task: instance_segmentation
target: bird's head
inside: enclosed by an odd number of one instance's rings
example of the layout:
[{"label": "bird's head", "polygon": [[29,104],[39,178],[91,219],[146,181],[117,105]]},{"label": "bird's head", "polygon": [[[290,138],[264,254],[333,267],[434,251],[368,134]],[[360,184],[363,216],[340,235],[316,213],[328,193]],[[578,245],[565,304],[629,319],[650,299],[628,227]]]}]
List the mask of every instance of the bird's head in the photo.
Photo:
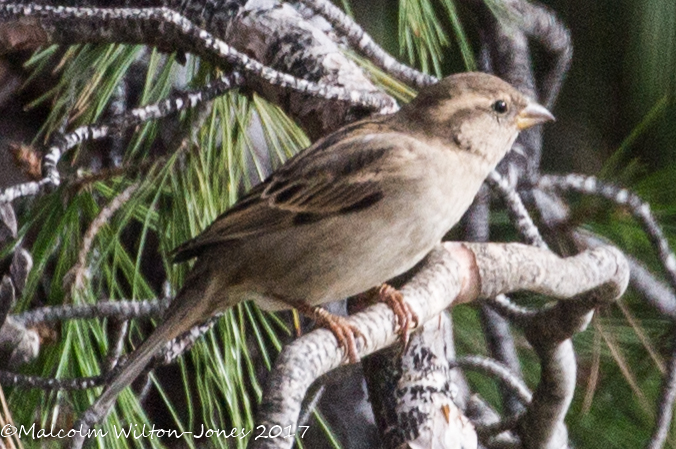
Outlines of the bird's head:
[{"label": "bird's head", "polygon": [[435,84],[424,88],[412,102],[403,107],[399,114],[427,137],[440,139],[462,150],[471,152],[496,163],[509,151],[519,132],[531,127],[554,119],[553,115],[544,107],[526,97],[508,83],[495,76],[483,73],[462,73],[447,77]]}]

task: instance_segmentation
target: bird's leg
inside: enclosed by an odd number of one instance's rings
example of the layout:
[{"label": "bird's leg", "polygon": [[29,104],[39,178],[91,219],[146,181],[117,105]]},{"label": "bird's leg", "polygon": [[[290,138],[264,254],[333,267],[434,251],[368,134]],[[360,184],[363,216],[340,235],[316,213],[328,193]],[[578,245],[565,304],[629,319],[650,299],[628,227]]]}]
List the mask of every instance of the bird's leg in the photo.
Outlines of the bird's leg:
[{"label": "bird's leg", "polygon": [[301,313],[315,321],[319,327],[323,327],[329,330],[333,333],[339,344],[339,346],[345,350],[351,363],[358,363],[360,359],[358,355],[355,340],[359,337],[366,339],[362,332],[354,325],[348,322],[345,317],[332,314],[326,310],[318,306],[312,306],[300,301],[285,300],[283,301],[295,308]]}]

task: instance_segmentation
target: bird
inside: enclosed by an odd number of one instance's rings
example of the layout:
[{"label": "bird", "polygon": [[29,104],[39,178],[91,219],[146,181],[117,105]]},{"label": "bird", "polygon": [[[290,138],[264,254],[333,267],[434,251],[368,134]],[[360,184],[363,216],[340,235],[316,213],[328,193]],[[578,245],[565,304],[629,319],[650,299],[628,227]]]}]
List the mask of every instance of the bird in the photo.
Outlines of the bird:
[{"label": "bird", "polygon": [[190,274],[160,323],[139,348],[132,352],[99,398],[87,413],[103,417],[114,403],[119,393],[140,375],[156,353],[171,340],[242,301],[251,300],[267,311],[296,308],[330,329],[354,362],[353,342],[362,335],[342,318],[330,314],[319,305],[362,293],[381,285],[380,294],[396,311],[400,325],[407,327],[405,301],[385,282],[410,269],[422,259],[460,219],[471,204],[483,181],[511,148],[520,131],[554,119],[552,113],[501,79],[487,73],[454,74],[422,89],[415,98],[395,113],[361,120],[337,130],[295,155],[232,206],[196,237],[179,246],[173,253],[175,263],[196,259]]}]

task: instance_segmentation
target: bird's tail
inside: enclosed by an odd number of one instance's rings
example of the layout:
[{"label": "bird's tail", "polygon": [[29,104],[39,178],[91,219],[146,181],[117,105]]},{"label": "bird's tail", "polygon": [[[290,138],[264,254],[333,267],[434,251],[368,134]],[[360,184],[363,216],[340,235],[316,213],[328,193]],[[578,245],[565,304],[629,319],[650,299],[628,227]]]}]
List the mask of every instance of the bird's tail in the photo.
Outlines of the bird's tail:
[{"label": "bird's tail", "polygon": [[184,289],[175,299],[165,315],[165,320],[156,328],[142,345],[132,353],[103,393],[87,411],[84,418],[96,422],[103,418],[115,402],[118,395],[140,375],[155,355],[161,350],[164,345],[206,319],[204,312],[200,307],[204,302],[190,300],[197,293],[192,289]]}]

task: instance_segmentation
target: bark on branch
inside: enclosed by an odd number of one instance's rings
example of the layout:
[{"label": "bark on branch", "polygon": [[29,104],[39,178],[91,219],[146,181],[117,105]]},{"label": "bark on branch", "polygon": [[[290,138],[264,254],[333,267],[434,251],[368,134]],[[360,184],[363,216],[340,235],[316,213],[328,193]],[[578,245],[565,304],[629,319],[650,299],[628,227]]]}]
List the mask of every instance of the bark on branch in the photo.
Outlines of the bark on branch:
[{"label": "bark on branch", "polygon": [[[248,1],[224,0],[218,8],[206,7],[202,1],[157,0],[139,1],[78,0],[70,2],[18,1],[0,3],[0,53],[54,43],[68,45],[83,43],[137,43],[156,46],[162,49],[194,53],[222,67],[237,67],[257,91],[269,100],[278,104],[298,122],[314,140],[341,126],[371,113],[373,108],[387,113],[397,109],[396,102],[372,84],[359,67],[345,56],[329,37],[303,18],[288,4],[275,1]],[[368,97],[366,103],[359,100]],[[312,95],[321,94],[321,99]]]},{"label": "bark on branch", "polygon": [[[611,247],[600,247],[563,260],[549,251],[521,244],[498,244],[444,243],[431,252],[421,265],[415,276],[400,290],[420,319],[421,326],[451,305],[521,290],[529,290],[564,300],[542,312],[543,320],[533,320],[533,331],[542,337],[542,347],[551,350],[547,342],[568,341],[569,336],[585,327],[590,312],[601,303],[613,301],[623,293],[628,283],[629,271],[627,262],[621,252]],[[319,329],[287,346],[280,355],[269,380],[256,422],[268,429],[275,425],[283,427],[296,425],[302,401],[308,388],[317,378],[344,363],[345,357],[329,330]],[[349,318],[366,336],[367,342],[359,342],[358,351],[362,358],[397,342],[396,319],[389,306],[378,304]],[[291,448],[292,439],[251,439],[250,448]],[[534,397],[539,398],[535,412],[550,413],[547,395],[538,388]],[[551,320],[561,320],[566,323],[559,332],[551,333]],[[537,325],[540,321],[547,322],[549,326]],[[530,417],[528,423],[534,422],[530,407]]]}]

